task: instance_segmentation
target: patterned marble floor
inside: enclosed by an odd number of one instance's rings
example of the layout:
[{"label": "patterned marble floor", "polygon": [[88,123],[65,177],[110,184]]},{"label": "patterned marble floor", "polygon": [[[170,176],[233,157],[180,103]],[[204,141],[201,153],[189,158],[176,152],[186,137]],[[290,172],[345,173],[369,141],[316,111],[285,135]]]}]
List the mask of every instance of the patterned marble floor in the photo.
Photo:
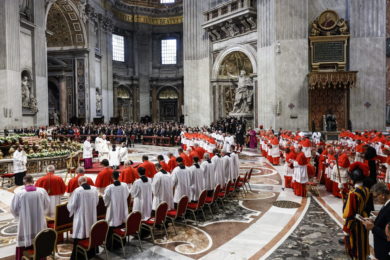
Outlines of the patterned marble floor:
[{"label": "patterned marble floor", "polygon": [[[122,251],[109,252],[109,259],[225,259],[284,259],[284,254],[288,254],[284,249],[292,245],[293,249],[306,246],[306,240],[294,239],[302,224],[305,230],[311,226],[305,222],[317,216],[320,208],[312,201],[297,197],[288,189],[284,190],[282,185],[283,167],[272,167],[261,157],[257,151],[247,149],[240,155],[241,161],[241,174],[254,167],[251,183],[252,191],[239,197],[219,208],[213,207],[213,216],[206,207],[206,220],[199,214],[197,224],[192,220],[192,216],[188,216],[188,226],[180,223],[176,225],[177,235],[170,225],[168,229],[168,238],[159,233],[156,244],[152,244],[150,238],[142,241],[143,251],[139,250],[137,241],[133,241],[126,246],[126,257],[122,256]],[[13,189],[0,190],[0,259],[12,259],[15,248],[16,221],[9,212],[9,207],[12,196]],[[165,155],[169,152],[176,152],[177,148],[172,148],[136,145],[128,158],[134,161],[140,161],[142,155],[147,154],[153,163],[159,154]],[[59,259],[69,259],[71,244],[60,246]],[[272,205],[279,200],[296,202],[299,207],[286,208]],[[324,221],[334,228],[336,233],[337,225],[328,220],[324,213]],[[297,259],[307,256],[301,252]],[[88,175],[94,179],[97,175]],[[298,223],[298,228],[293,232]],[[310,249],[306,254],[310,254]]]}]

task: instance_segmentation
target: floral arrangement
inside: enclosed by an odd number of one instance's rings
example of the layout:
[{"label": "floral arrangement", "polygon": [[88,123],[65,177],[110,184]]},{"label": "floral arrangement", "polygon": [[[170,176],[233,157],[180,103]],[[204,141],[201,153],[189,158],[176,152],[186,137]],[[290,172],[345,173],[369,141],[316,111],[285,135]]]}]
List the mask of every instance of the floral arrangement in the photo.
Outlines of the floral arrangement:
[{"label": "floral arrangement", "polygon": [[24,134],[19,134],[16,136],[21,137],[32,137],[37,136],[33,133],[22,133]]},{"label": "floral arrangement", "polygon": [[58,151],[54,151],[52,152],[44,151],[36,153],[27,154],[27,158],[29,159],[38,158],[42,158],[53,157],[69,155],[72,152],[69,150],[62,150]]},{"label": "floral arrangement", "polygon": [[19,136],[17,135],[12,135],[14,136],[0,137],[0,144],[7,144],[7,143],[9,144],[17,142],[19,142]]}]

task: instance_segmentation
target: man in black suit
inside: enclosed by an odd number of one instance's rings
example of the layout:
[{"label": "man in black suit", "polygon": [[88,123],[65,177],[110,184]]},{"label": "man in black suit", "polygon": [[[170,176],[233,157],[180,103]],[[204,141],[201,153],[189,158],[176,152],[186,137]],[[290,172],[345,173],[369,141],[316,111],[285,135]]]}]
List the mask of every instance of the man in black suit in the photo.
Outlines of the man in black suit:
[{"label": "man in black suit", "polygon": [[379,260],[386,260],[390,259],[390,243],[388,235],[388,230],[386,233],[386,228],[388,228],[388,223],[390,223],[390,192],[386,184],[382,183],[378,183],[373,186],[371,190],[374,198],[377,203],[384,205],[373,222],[372,218],[365,221],[363,223],[367,230],[371,230],[373,234],[374,240],[374,245],[375,257]]}]

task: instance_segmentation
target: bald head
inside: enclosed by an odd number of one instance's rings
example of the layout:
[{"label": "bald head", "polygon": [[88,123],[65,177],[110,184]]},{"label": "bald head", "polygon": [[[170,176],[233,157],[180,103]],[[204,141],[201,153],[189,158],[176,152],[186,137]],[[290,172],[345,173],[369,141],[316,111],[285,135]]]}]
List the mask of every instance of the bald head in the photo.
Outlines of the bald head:
[{"label": "bald head", "polygon": [[79,187],[80,186],[83,184],[87,182],[87,180],[85,176],[81,176],[78,180]]}]

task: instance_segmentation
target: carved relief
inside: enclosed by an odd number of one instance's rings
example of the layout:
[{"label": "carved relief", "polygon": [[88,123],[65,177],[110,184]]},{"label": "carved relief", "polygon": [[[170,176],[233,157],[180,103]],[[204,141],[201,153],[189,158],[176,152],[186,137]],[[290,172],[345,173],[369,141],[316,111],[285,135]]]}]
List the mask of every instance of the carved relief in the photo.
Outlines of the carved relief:
[{"label": "carved relief", "polygon": [[238,76],[240,75],[240,71],[245,71],[247,75],[249,75],[253,73],[253,69],[251,61],[249,59],[243,52],[236,51],[227,55],[222,62],[219,69],[218,77],[221,78],[229,78],[229,74],[231,75]]},{"label": "carved relief", "polygon": [[349,30],[348,23],[344,19],[340,19],[338,15],[335,11],[330,10],[326,10],[318,17],[313,21],[311,28],[311,36],[318,36],[341,35],[347,35],[349,34]]}]

